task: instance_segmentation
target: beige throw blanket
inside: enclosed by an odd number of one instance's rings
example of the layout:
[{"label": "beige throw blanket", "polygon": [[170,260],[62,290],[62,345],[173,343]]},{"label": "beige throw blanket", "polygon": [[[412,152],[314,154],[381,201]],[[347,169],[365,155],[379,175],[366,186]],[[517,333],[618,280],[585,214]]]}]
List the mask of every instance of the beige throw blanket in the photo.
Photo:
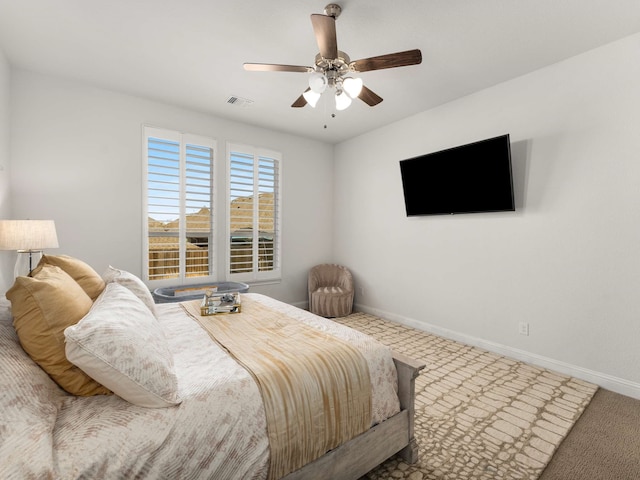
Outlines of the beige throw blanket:
[{"label": "beige throw blanket", "polygon": [[182,302],[184,310],[201,325],[218,344],[224,348],[251,373],[260,388],[266,413],[270,450],[269,479],[276,479],[296,470],[368,429],[371,423],[371,386],[367,363],[358,350],[349,344],[248,298],[243,297],[241,313],[200,316],[200,301]]}]

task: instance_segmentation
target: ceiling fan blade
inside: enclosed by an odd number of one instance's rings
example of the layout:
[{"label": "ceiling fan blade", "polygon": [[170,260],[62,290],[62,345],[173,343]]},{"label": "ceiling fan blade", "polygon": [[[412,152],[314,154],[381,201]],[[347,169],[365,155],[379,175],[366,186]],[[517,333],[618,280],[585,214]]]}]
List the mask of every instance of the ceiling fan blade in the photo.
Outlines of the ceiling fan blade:
[{"label": "ceiling fan blade", "polygon": [[245,70],[250,71],[272,71],[295,72],[306,73],[314,70],[313,68],[304,66],[273,64],[247,63],[243,64]]},{"label": "ceiling fan blade", "polygon": [[335,19],[334,17],[320,14],[311,14],[311,20],[319,50],[321,56],[327,59],[336,59],[338,56],[337,39],[336,34]]},{"label": "ceiling fan blade", "polygon": [[[307,103],[307,102],[303,95],[300,95],[294,102],[291,106],[291,107],[296,108],[304,107]],[[305,91],[305,93],[311,89],[309,88],[308,87]]]},{"label": "ceiling fan blade", "polygon": [[370,106],[372,107],[378,104],[383,101],[383,99],[365,86],[363,86],[361,91],[357,98],[359,98]]},{"label": "ceiling fan blade", "polygon": [[422,60],[421,50],[417,49],[400,52],[362,59],[351,62],[350,67],[352,67],[358,72],[362,72],[413,65],[420,64]]}]

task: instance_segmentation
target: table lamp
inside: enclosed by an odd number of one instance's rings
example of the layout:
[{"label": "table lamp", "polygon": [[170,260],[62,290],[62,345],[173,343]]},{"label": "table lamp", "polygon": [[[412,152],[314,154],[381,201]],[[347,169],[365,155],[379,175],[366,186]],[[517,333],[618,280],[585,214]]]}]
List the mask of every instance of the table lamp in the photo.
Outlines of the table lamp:
[{"label": "table lamp", "polygon": [[[0,220],[0,250],[16,250],[18,254],[14,271],[14,276],[28,275],[37,264],[42,255],[43,249],[59,247],[54,221],[52,220]],[[23,264],[25,263],[28,257],[28,270]],[[38,258],[33,258],[35,253]]]}]

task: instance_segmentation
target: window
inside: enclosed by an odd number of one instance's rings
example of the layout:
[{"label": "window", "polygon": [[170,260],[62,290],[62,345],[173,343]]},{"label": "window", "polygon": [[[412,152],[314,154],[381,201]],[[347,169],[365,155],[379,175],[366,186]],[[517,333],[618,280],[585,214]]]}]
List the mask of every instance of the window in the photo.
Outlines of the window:
[{"label": "window", "polygon": [[254,281],[276,279],[280,278],[280,154],[238,145],[228,145],[229,232],[228,243],[228,264],[229,278],[241,281]]},{"label": "window", "polygon": [[145,244],[144,249],[146,280],[152,281],[171,280],[173,284],[182,283],[188,278],[216,277],[215,264],[213,202],[214,180],[213,169],[215,142],[211,139],[148,127],[144,127],[145,177],[146,181]]}]

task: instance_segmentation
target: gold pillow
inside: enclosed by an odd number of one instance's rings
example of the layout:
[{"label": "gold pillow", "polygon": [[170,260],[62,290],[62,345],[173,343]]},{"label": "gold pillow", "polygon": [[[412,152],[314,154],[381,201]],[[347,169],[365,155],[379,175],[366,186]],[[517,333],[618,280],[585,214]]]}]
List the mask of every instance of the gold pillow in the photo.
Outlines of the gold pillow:
[{"label": "gold pillow", "polygon": [[80,260],[70,256],[64,255],[43,255],[38,265],[31,276],[34,276],[37,272],[39,267],[46,264],[59,267],[63,270],[76,281],[93,301],[101,294],[105,287],[105,283],[101,276],[88,264]]},{"label": "gold pillow", "polygon": [[68,361],[65,354],[65,343],[64,330],[69,326],[74,325],[88,313],[92,305],[91,299],[73,278],[60,268],[52,265],[43,265],[30,277],[18,277],[10,290],[6,292],[6,296],[11,302],[11,308],[14,319],[13,323],[23,348],[36,363],[44,370],[64,389],[71,394],[85,396],[110,393],[110,391],[92,379],[80,369]]}]

